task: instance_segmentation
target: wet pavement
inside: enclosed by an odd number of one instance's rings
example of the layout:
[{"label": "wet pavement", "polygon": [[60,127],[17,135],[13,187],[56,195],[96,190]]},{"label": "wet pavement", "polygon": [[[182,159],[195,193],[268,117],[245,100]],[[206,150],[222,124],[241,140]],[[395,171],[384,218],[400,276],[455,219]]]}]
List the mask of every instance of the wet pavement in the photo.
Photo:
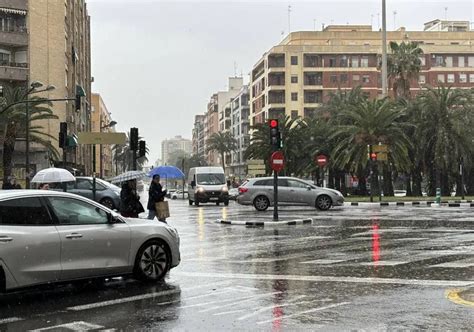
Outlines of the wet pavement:
[{"label": "wet pavement", "polygon": [[454,290],[470,290],[474,285],[474,208],[421,207],[346,207],[320,212],[310,208],[281,207],[280,219],[313,218],[313,223],[305,225],[285,225],[261,228],[218,224],[216,219],[262,221],[272,215],[272,210],[260,214],[251,207],[243,207],[231,202],[229,207],[206,205],[198,207],[188,205],[187,201],[170,201],[171,218],[167,221],[180,231],[182,261],[161,284],[145,284],[132,280],[117,279],[101,282],[46,287],[0,296],[0,331],[34,330],[39,331],[121,331],[146,329],[168,331],[201,331],[248,330],[257,331],[334,330],[397,330],[401,329],[472,330],[474,325],[474,306],[468,302],[461,304],[449,300],[447,294]]}]

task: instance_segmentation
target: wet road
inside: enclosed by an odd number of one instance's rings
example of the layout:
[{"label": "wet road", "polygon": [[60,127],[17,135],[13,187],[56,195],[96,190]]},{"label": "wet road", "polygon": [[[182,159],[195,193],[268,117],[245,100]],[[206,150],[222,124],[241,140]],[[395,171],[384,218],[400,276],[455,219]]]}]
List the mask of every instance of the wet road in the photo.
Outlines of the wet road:
[{"label": "wet road", "polygon": [[161,284],[144,284],[131,280],[116,279],[101,283],[65,285],[0,296],[0,331],[34,330],[39,331],[66,331],[77,330],[112,331],[146,329],[188,331],[260,330],[265,331],[324,330],[384,330],[389,329],[472,330],[474,325],[474,307],[459,305],[448,300],[445,295],[449,290],[468,287],[474,283],[474,208],[388,207],[377,208],[345,207],[319,213],[310,208],[281,208],[280,219],[311,217],[315,220],[309,225],[251,228],[216,223],[216,219],[239,220],[264,220],[273,212],[257,213],[250,207],[242,207],[233,203],[227,208],[210,205],[200,207],[188,206],[187,201],[170,201],[172,217],[168,221],[180,230],[182,262]]}]

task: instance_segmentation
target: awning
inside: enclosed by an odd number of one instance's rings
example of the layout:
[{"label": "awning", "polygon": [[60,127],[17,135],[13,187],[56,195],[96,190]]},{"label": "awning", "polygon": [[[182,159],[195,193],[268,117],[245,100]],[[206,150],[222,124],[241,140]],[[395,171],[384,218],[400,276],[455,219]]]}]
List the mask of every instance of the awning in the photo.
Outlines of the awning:
[{"label": "awning", "polygon": [[0,7],[0,11],[6,13],[10,14],[14,14],[26,16],[27,15],[27,11],[25,10],[14,9],[10,8]]}]

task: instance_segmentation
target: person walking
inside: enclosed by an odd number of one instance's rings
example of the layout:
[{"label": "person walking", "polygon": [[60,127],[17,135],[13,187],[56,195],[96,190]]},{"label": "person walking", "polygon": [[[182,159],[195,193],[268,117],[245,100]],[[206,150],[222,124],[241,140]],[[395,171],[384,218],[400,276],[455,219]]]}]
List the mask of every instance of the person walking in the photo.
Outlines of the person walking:
[{"label": "person walking", "polygon": [[135,218],[139,218],[139,213],[144,212],[143,206],[140,202],[140,198],[137,193],[136,188],[136,180],[130,180],[123,183],[122,188],[120,195],[121,200],[120,211],[123,217]]},{"label": "person walking", "polygon": [[41,183],[40,185],[39,183],[38,189],[41,190],[49,190],[49,184],[47,183]]},{"label": "person walking", "polygon": [[[164,201],[164,197],[165,197],[167,191],[162,189],[162,187],[160,183],[160,176],[158,175],[154,175],[149,190],[149,197],[148,201],[147,208],[149,212],[148,217],[148,219],[153,220],[157,215],[156,207],[156,203]],[[166,222],[166,219],[163,219],[159,218],[159,221]]]},{"label": "person walking", "polygon": [[9,176],[7,179],[7,181],[3,183],[2,188],[4,190],[8,190],[15,189],[14,181],[14,177],[13,176]]}]

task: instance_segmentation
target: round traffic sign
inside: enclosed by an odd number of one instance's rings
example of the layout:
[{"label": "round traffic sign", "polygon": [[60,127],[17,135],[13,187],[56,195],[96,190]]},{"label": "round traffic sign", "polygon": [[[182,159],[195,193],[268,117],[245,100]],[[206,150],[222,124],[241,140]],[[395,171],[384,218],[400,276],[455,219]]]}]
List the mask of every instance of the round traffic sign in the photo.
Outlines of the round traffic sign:
[{"label": "round traffic sign", "polygon": [[326,155],[322,154],[318,154],[315,159],[316,159],[316,163],[321,167],[325,167],[327,165],[328,161],[328,157]]},{"label": "round traffic sign", "polygon": [[283,170],[285,164],[284,157],[283,153],[280,151],[276,151],[271,155],[270,162],[272,170],[279,172],[282,170]]}]

